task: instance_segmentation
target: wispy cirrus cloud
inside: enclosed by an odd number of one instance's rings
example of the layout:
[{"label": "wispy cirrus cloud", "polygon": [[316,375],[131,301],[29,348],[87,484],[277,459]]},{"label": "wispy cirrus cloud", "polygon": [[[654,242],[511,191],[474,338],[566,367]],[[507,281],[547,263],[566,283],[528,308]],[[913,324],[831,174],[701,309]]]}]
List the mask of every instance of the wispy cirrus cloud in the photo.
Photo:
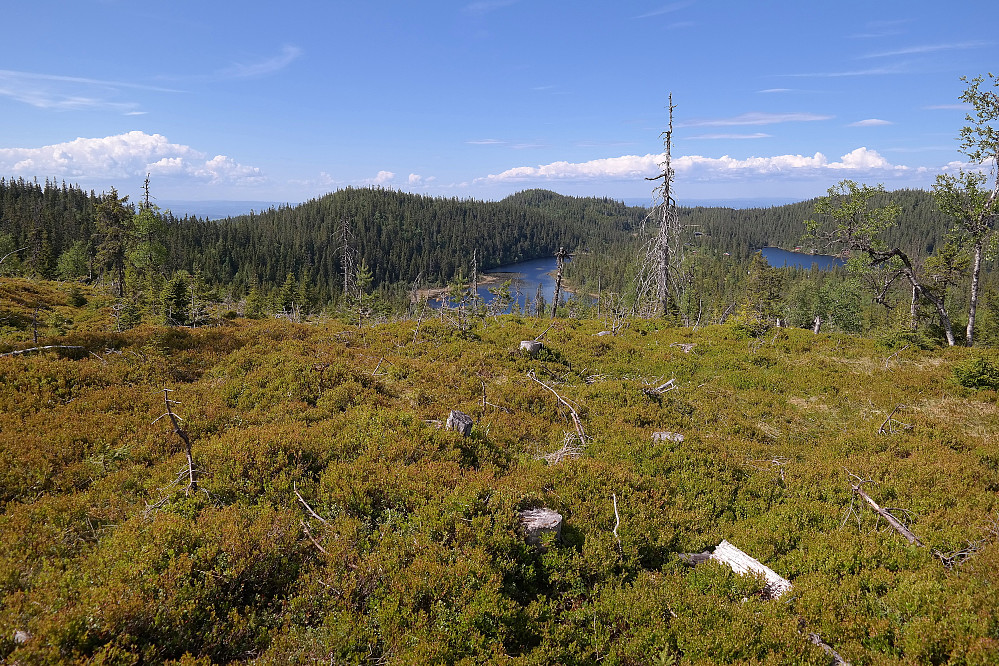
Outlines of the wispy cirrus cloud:
[{"label": "wispy cirrus cloud", "polygon": [[285,45],[279,54],[265,59],[244,63],[237,63],[217,71],[217,77],[231,79],[241,79],[258,78],[275,73],[286,68],[303,54],[302,49],[291,45]]},{"label": "wispy cirrus cloud", "polygon": [[795,73],[778,75],[784,77],[807,78],[830,78],[853,77],[894,75],[907,73],[908,69],[908,65],[904,63],[899,63],[891,66],[874,67],[863,69],[828,72]]},{"label": "wispy cirrus cloud", "polygon": [[832,119],[834,116],[810,113],[772,113],[751,112],[728,118],[712,119],[695,119],[678,124],[678,127],[711,127],[777,124],[791,122],[812,122]]},{"label": "wispy cirrus cloud", "polygon": [[482,15],[517,3],[520,0],[480,0],[466,5],[462,10],[466,13],[476,15]]},{"label": "wispy cirrus cloud", "polygon": [[712,140],[729,140],[727,139],[737,140],[756,139],[771,138],[772,134],[763,133],[746,134],[740,134],[720,133],[704,134],[687,137],[685,139]]},{"label": "wispy cirrus cloud", "polygon": [[850,127],[866,127],[885,126],[894,124],[891,121],[874,118],[857,121],[847,125]]},{"label": "wispy cirrus cloud", "polygon": [[[861,147],[842,156],[837,160],[831,160],[819,151],[813,155],[780,155],[739,159],[728,156],[714,158],[697,155],[674,157],[671,163],[677,173],[692,181],[707,181],[722,180],[750,182],[760,178],[782,177],[800,179],[840,177],[848,172],[857,177],[871,177],[888,178],[922,170],[891,163],[876,151]],[[522,166],[475,179],[475,183],[540,183],[560,181],[626,180],[655,176],[661,171],[662,154],[648,154],[643,156],[631,155],[574,163],[563,161],[532,167]]]},{"label": "wispy cirrus cloud", "polygon": [[669,4],[634,17],[636,19],[643,19],[672,13],[683,9],[694,3],[687,1],[689,2],[677,2]]},{"label": "wispy cirrus cloud", "polygon": [[860,57],[865,59],[887,57],[905,55],[918,55],[943,51],[956,50],[963,50],[979,48],[991,46],[993,42],[978,41],[925,45],[921,45],[892,50],[872,53]]},{"label": "wispy cirrus cloud", "polygon": [[38,176],[79,179],[86,181],[140,177],[148,173],[166,178],[181,178],[204,184],[258,184],[266,180],[258,168],[241,164],[226,155],[216,155],[212,157],[189,146],[172,143],[163,135],[133,131],[128,133],[98,138],[78,138],[72,141],[35,148],[0,148],[0,171],[19,176]]},{"label": "wispy cirrus cloud", "polygon": [[37,108],[62,111],[89,110],[106,110],[131,115],[143,114],[138,103],[125,98],[124,91],[135,90],[170,93],[182,92],[175,89],[130,82],[52,74],[7,70],[0,70],[0,95]]}]

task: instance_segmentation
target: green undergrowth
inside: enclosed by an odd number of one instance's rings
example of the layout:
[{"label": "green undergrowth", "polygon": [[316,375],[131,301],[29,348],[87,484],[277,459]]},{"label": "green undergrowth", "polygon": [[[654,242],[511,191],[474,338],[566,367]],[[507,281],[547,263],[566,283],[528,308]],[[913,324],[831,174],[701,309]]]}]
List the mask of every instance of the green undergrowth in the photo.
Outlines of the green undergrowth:
[{"label": "green undergrowth", "polygon": [[[543,333],[550,321],[510,316],[489,319],[464,332],[436,320],[358,327],[238,320],[218,329],[140,328],[117,334],[95,327],[53,332],[40,344],[75,347],[0,358],[0,656],[9,663],[483,663],[567,664],[828,663],[826,654],[804,637],[812,631],[854,664],[993,663],[999,650],[999,403],[980,354],[964,349],[897,348],[862,338],[773,329],[755,337],[734,326],[679,328],[639,321],[615,336],[598,336],[600,321],[556,321],[536,358],[518,352],[518,343]],[[763,582],[713,563],[687,569],[676,556],[715,548],[724,538],[792,581],[792,591],[776,601],[762,599]],[[520,509],[553,508],[565,518],[561,540],[528,547],[517,528]],[[906,520],[927,547],[912,546],[852,497],[848,473],[870,481],[865,492]],[[581,455],[551,465],[543,459],[575,431],[569,412],[530,372],[574,406],[588,438]],[[192,442],[200,490],[186,494],[184,446],[163,417],[165,388]],[[454,409],[476,421],[468,438],[440,427]],[[951,569],[934,556],[970,548],[975,552]],[[653,432],[682,433],[683,441],[653,442]],[[0,340],[10,350],[32,346],[23,337]],[[657,395],[649,390],[672,379],[675,388]]]}]

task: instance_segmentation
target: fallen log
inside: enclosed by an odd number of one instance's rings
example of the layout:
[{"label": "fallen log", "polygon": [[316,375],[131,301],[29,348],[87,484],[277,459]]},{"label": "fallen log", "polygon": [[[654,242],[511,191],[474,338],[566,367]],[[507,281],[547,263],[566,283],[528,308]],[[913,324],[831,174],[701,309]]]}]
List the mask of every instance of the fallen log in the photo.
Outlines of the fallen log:
[{"label": "fallen log", "polygon": [[776,599],[792,588],[791,582],[725,540],[723,540],[712,552],[706,551],[699,553],[685,553],[679,555],[680,559],[691,567],[709,560],[714,560],[725,564],[738,574],[754,573],[762,576],[767,583],[760,595],[765,599]]}]

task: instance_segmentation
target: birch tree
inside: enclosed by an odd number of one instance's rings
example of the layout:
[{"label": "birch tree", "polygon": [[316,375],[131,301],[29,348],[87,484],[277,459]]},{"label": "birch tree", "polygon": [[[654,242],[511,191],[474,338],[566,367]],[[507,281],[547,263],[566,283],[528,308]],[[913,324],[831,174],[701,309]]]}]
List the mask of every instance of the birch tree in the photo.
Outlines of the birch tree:
[{"label": "birch tree", "polygon": [[968,321],[966,331],[966,342],[969,347],[973,344],[980,284],[980,275],[983,258],[989,246],[995,240],[997,201],[999,194],[999,130],[994,126],[999,118],[999,96],[987,87],[999,88],[999,78],[989,72],[988,82],[981,76],[969,81],[965,76],[961,80],[969,84],[960,98],[966,103],[972,105],[974,112],[966,115],[967,125],[962,128],[960,134],[961,141],[960,150],[973,163],[989,171],[969,171],[959,170],[957,174],[940,174],[934,186],[934,196],[941,211],[953,219],[958,230],[966,236],[971,246],[972,258]]}]

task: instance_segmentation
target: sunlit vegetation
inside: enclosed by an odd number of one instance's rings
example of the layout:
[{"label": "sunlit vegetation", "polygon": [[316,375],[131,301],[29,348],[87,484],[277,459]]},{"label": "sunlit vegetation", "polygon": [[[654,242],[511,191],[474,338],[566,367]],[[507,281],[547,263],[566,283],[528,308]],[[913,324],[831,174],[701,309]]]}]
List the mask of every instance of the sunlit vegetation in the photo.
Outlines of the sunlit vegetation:
[{"label": "sunlit vegetation", "polygon": [[[696,328],[636,320],[612,336],[598,336],[605,319],[559,317],[534,358],[516,351],[553,322],[520,315],[471,318],[463,329],[440,316],[380,323],[224,318],[199,328],[143,324],[118,332],[111,297],[89,287],[3,277],[0,353],[45,346],[50,349],[0,357],[0,660],[9,663],[491,663],[566,664],[829,663],[829,657],[805,637],[814,632],[853,664],[994,663],[999,649],[999,360],[991,351],[922,344],[909,332],[867,337],[755,326],[750,315]],[[762,580],[713,563],[687,568],[677,554],[713,549],[724,538],[791,581],[793,590],[774,602],[761,598]],[[518,525],[518,510],[548,506],[565,517],[561,538],[539,549],[526,545]],[[531,371],[574,404],[589,438],[581,455],[550,466],[540,457],[559,448],[573,426],[564,407],[526,374]],[[868,481],[866,492],[898,515],[927,546],[911,545],[853,497],[848,472]],[[163,416],[165,387],[191,441],[198,489],[189,487],[183,443]],[[476,422],[467,439],[440,427],[452,408],[470,414]],[[676,388],[655,396],[645,391],[673,377]],[[683,434],[683,441],[652,441],[662,431]]]}]

